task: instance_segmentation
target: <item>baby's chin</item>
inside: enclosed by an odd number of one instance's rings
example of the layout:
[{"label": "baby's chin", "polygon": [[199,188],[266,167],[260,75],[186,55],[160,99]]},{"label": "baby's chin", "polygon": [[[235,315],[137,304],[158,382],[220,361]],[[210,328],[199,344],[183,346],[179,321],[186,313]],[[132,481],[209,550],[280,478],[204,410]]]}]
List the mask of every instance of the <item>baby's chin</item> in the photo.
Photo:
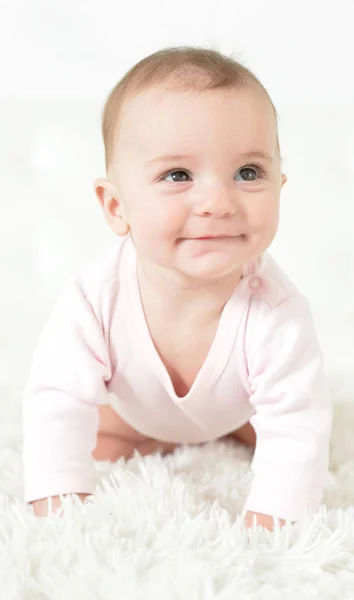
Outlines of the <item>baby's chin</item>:
[{"label": "baby's chin", "polygon": [[241,235],[239,239],[234,239],[222,241],[204,240],[197,240],[187,241],[180,246],[176,255],[176,268],[187,275],[199,278],[210,279],[220,278],[234,271],[243,267],[254,255],[254,249],[245,236],[241,239]]},{"label": "baby's chin", "polygon": [[203,280],[210,280],[220,279],[234,272],[237,273],[242,268],[245,263],[240,256],[221,255],[218,253],[211,253],[190,259],[186,259],[178,262],[176,266],[178,271],[188,277]]}]

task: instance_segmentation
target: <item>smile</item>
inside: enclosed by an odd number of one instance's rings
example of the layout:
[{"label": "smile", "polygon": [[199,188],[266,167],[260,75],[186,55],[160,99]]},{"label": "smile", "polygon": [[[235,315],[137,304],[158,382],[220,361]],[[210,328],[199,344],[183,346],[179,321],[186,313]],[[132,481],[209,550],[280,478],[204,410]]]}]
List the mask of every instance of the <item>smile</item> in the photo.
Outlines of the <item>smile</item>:
[{"label": "smile", "polygon": [[239,240],[245,238],[244,234],[241,234],[237,235],[216,235],[204,236],[192,238],[185,238],[191,241],[211,241],[216,242],[220,241],[220,242],[224,241],[228,242],[229,241]]},{"label": "smile", "polygon": [[218,240],[230,239],[230,238],[232,239],[237,236],[222,235],[218,235],[216,236],[210,235],[212,236],[205,236],[194,238],[191,239],[202,240]]}]

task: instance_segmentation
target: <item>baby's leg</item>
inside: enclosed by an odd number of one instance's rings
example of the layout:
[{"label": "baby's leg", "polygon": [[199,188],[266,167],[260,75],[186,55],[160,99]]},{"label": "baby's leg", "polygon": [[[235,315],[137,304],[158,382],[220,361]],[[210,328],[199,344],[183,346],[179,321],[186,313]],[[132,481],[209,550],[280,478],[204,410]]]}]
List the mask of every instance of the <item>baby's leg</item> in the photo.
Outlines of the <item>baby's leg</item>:
[{"label": "baby's leg", "polygon": [[254,429],[250,422],[248,422],[240,428],[234,431],[230,434],[224,437],[231,438],[235,440],[240,441],[248,446],[255,447],[256,443],[256,434]]},{"label": "baby's leg", "polygon": [[[164,455],[174,451],[178,444],[158,441],[141,434],[124,421],[111,406],[106,405],[99,408],[100,421],[96,447],[92,454],[94,460],[106,460],[114,462],[120,457],[129,458],[133,455],[134,449],[137,449],[142,456],[159,451]],[[252,426],[249,422],[225,437],[233,439],[241,442],[248,446],[255,447],[256,441],[256,434]]]},{"label": "baby's leg", "polygon": [[128,458],[132,457],[135,449],[143,456],[159,451],[164,455],[172,452],[179,445],[170,443],[157,441],[153,439],[149,439],[143,442],[137,442],[121,439],[117,436],[103,433],[98,433],[96,447],[92,454],[94,459],[100,461],[106,461],[115,462],[121,457]]},{"label": "baby's leg", "polygon": [[142,456],[158,451],[164,454],[172,452],[179,444],[158,441],[143,435],[138,432],[122,419],[111,406],[106,405],[99,407],[100,422],[98,433],[96,447],[92,454],[94,460],[106,460],[114,462],[121,457],[128,459],[132,456],[136,448]]}]

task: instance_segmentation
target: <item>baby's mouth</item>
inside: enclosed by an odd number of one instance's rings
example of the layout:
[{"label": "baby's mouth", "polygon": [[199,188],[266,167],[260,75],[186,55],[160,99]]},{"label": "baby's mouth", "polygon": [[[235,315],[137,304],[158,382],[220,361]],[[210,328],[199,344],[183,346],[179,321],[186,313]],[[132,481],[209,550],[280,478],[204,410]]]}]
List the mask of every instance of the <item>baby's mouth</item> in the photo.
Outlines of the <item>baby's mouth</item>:
[{"label": "baby's mouth", "polygon": [[219,242],[226,242],[230,241],[231,242],[236,240],[241,241],[245,239],[246,235],[244,234],[239,234],[237,235],[212,235],[193,237],[189,237],[179,238],[178,242],[179,241],[196,241],[194,242],[203,241],[211,241],[216,243]]},{"label": "baby's mouth", "polygon": [[215,236],[211,235],[212,236],[204,236],[193,238],[191,239],[202,240],[217,240],[232,239],[236,237],[237,236],[231,236],[227,235],[223,236],[224,235],[219,235]]}]

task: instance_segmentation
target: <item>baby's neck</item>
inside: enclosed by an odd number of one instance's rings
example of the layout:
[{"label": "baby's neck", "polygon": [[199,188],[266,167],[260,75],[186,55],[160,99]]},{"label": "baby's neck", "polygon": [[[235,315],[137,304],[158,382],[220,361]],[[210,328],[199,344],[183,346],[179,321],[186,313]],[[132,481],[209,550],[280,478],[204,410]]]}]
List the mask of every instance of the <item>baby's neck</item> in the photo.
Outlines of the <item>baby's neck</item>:
[{"label": "baby's neck", "polygon": [[212,320],[219,317],[221,312],[237,286],[242,276],[242,267],[224,277],[213,281],[208,281],[184,278],[166,270],[138,263],[138,278],[143,307],[153,306],[157,310],[163,311],[164,316],[175,318],[195,319],[196,315],[202,320]]}]

